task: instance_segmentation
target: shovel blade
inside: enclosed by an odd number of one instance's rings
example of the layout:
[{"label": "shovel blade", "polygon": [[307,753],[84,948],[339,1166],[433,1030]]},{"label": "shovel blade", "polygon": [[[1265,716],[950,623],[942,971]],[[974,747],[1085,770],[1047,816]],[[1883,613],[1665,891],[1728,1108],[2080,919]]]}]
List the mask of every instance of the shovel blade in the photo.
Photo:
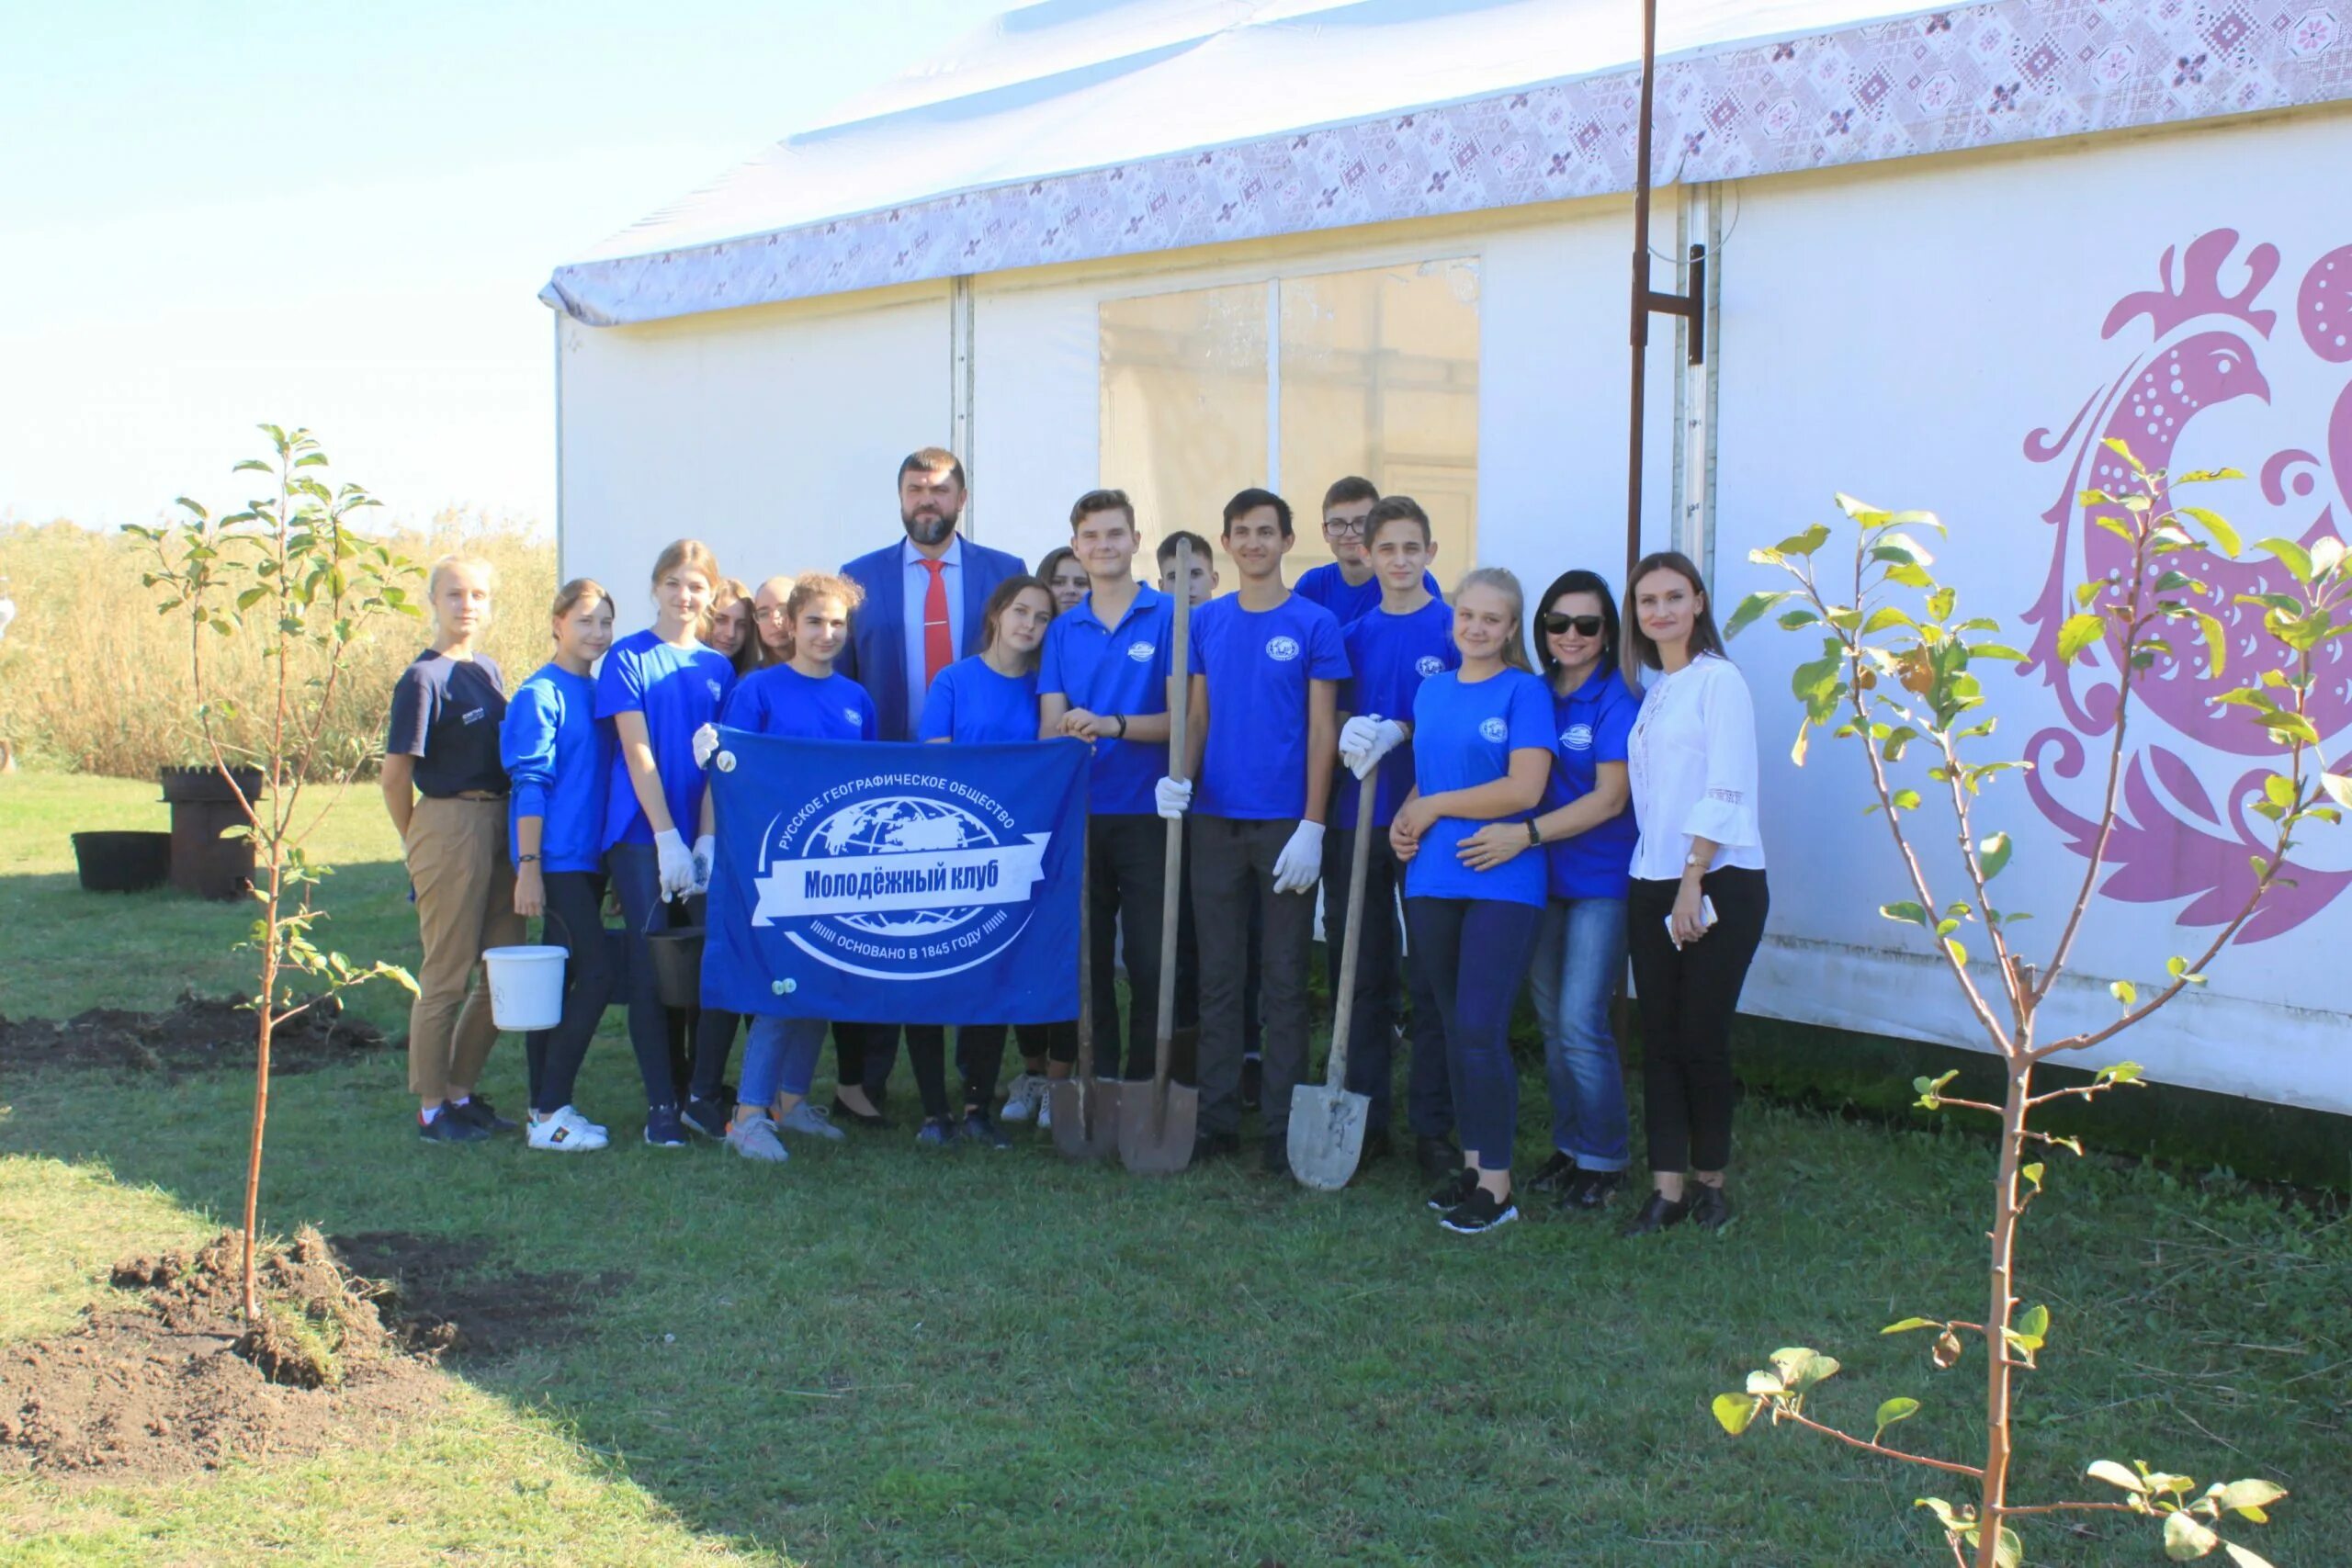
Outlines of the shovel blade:
[{"label": "shovel blade", "polygon": [[1094,1080],[1083,1089],[1078,1078],[1053,1079],[1048,1089],[1054,1144],[1058,1153],[1076,1161],[1106,1158],[1118,1148],[1122,1087],[1116,1082]]},{"label": "shovel blade", "polygon": [[1198,1090],[1171,1083],[1166,1087],[1164,1109],[1155,1103],[1154,1086],[1148,1079],[1125,1084],[1122,1099],[1124,1112],[1118,1129],[1119,1154],[1128,1171],[1140,1174],[1174,1174],[1189,1168],[1196,1137]]},{"label": "shovel blade", "polygon": [[1368,1097],[1362,1093],[1323,1087],[1295,1089],[1288,1127],[1287,1155],[1292,1171],[1301,1184],[1318,1190],[1336,1190],[1345,1186],[1358,1169],[1368,1113]]}]

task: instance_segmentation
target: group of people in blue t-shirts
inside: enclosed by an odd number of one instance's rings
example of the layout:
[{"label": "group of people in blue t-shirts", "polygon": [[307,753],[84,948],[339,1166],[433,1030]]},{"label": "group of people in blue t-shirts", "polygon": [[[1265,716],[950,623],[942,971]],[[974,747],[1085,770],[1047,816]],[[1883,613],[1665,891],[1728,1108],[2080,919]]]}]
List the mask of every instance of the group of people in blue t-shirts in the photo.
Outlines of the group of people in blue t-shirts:
[{"label": "group of people in blue t-shirts", "polygon": [[[1178,531],[1159,541],[1156,583],[1136,579],[1142,533],[1125,492],[1091,490],[1072,505],[1069,536],[1036,570],[958,535],[967,480],[953,453],[925,447],[899,467],[901,539],[831,572],[736,582],[699,541],[675,540],[653,562],[651,625],[616,640],[614,596],[585,578],[563,584],[549,612],[553,658],[514,690],[480,649],[494,586],[484,562],[450,557],[432,569],[435,637],[395,688],[382,783],[412,875],[423,948],[408,1049],[421,1138],[469,1144],[514,1128],[479,1091],[496,1031],[477,973],[484,948],[518,942],[530,917],[568,956],[561,1021],[526,1037],[528,1147],[566,1153],[605,1147],[611,1135],[573,1103],[581,1062],[608,1005],[621,1000],[645,1097],[644,1142],[673,1148],[700,1134],[756,1162],[786,1161],[789,1141],[888,1127],[888,1084],[902,1043],[921,1102],[918,1145],[1009,1147],[1005,1123],[1050,1123],[1050,1084],[1079,1070],[1076,1021],[978,1024],[947,1029],[756,1016],[665,1003],[652,944],[707,887],[717,826],[706,776],[721,725],[783,737],[976,745],[1074,736],[1091,747],[1085,874],[1094,1069],[1106,1078],[1150,1076],[1159,998],[1172,986],[1179,1076],[1199,1089],[1196,1162],[1238,1154],[1251,1111],[1265,1169],[1284,1174],[1291,1099],[1311,1068],[1309,976],[1319,896],[1334,973],[1350,902],[1361,899],[1346,1087],[1368,1097],[1364,1158],[1409,1153],[1438,1184],[1427,1201],[1446,1230],[1478,1235],[1515,1220],[1519,1086],[1509,1026],[1524,986],[1543,1037],[1551,1149],[1523,1185],[1588,1214],[1617,1201],[1632,1165],[1628,1101],[1611,1010],[1630,966],[1639,1010],[1649,1191],[1623,1225],[1627,1235],[1729,1222],[1733,1014],[1770,908],[1757,807],[1753,711],[1691,561],[1671,551],[1644,558],[1620,604],[1600,574],[1566,570],[1531,607],[1511,571],[1481,566],[1440,597],[1431,521],[1419,504],[1351,476],[1327,489],[1320,525],[1333,560],[1286,581],[1296,530],[1288,502],[1246,488],[1225,506],[1217,547],[1238,581],[1227,594],[1208,540]],[[1179,896],[1169,898],[1168,819],[1184,822]],[[810,1099],[827,1040],[836,1050],[831,1104]],[[1164,910],[1179,909],[1175,972],[1161,973]],[[1188,616],[1186,668],[1174,669],[1177,615]],[[1399,1049],[1406,1053],[1402,1130],[1393,1106]]]}]

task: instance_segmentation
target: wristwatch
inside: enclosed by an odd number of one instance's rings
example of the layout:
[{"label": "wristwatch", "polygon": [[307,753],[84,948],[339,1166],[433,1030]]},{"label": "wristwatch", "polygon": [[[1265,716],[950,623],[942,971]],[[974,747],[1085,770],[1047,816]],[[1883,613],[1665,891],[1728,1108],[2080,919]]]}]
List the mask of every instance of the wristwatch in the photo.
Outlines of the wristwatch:
[{"label": "wristwatch", "polygon": [[1541,847],[1543,842],[1536,821],[1532,818],[1526,824],[1530,847]]}]

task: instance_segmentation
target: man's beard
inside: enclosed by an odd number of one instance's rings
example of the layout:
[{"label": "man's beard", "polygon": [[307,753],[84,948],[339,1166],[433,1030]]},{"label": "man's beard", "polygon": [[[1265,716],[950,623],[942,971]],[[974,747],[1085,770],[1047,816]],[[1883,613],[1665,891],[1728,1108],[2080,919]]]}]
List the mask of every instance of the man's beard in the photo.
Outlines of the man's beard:
[{"label": "man's beard", "polygon": [[960,517],[960,508],[957,512],[940,514],[907,513],[902,511],[902,524],[910,541],[919,546],[928,547],[942,544],[954,533]]}]

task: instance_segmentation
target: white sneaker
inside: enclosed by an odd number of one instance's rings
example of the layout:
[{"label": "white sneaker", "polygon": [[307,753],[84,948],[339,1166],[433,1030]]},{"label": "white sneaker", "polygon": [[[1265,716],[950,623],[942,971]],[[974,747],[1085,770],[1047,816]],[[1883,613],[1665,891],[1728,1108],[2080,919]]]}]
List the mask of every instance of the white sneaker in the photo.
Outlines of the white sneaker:
[{"label": "white sneaker", "polygon": [[775,1125],[782,1131],[839,1142],[845,1138],[844,1131],[831,1122],[828,1110],[803,1099]]},{"label": "white sneaker", "polygon": [[606,1129],[590,1122],[572,1107],[566,1105],[546,1118],[530,1122],[526,1129],[526,1144],[531,1149],[553,1152],[585,1152],[607,1147],[608,1139]]},{"label": "white sneaker", "polygon": [[1035,1100],[1035,1125],[1041,1131],[1049,1132],[1052,1127],[1050,1080],[1041,1082]]},{"label": "white sneaker", "polygon": [[1046,1080],[1044,1076],[1024,1072],[1016,1077],[1009,1086],[1006,1101],[998,1118],[1001,1121],[1024,1122],[1034,1119],[1046,1097]]},{"label": "white sneaker", "polygon": [[729,1122],[725,1136],[726,1145],[744,1158],[768,1163],[781,1163],[788,1160],[788,1154],[776,1134],[775,1124],[766,1114],[753,1113],[748,1116],[738,1116]]}]

